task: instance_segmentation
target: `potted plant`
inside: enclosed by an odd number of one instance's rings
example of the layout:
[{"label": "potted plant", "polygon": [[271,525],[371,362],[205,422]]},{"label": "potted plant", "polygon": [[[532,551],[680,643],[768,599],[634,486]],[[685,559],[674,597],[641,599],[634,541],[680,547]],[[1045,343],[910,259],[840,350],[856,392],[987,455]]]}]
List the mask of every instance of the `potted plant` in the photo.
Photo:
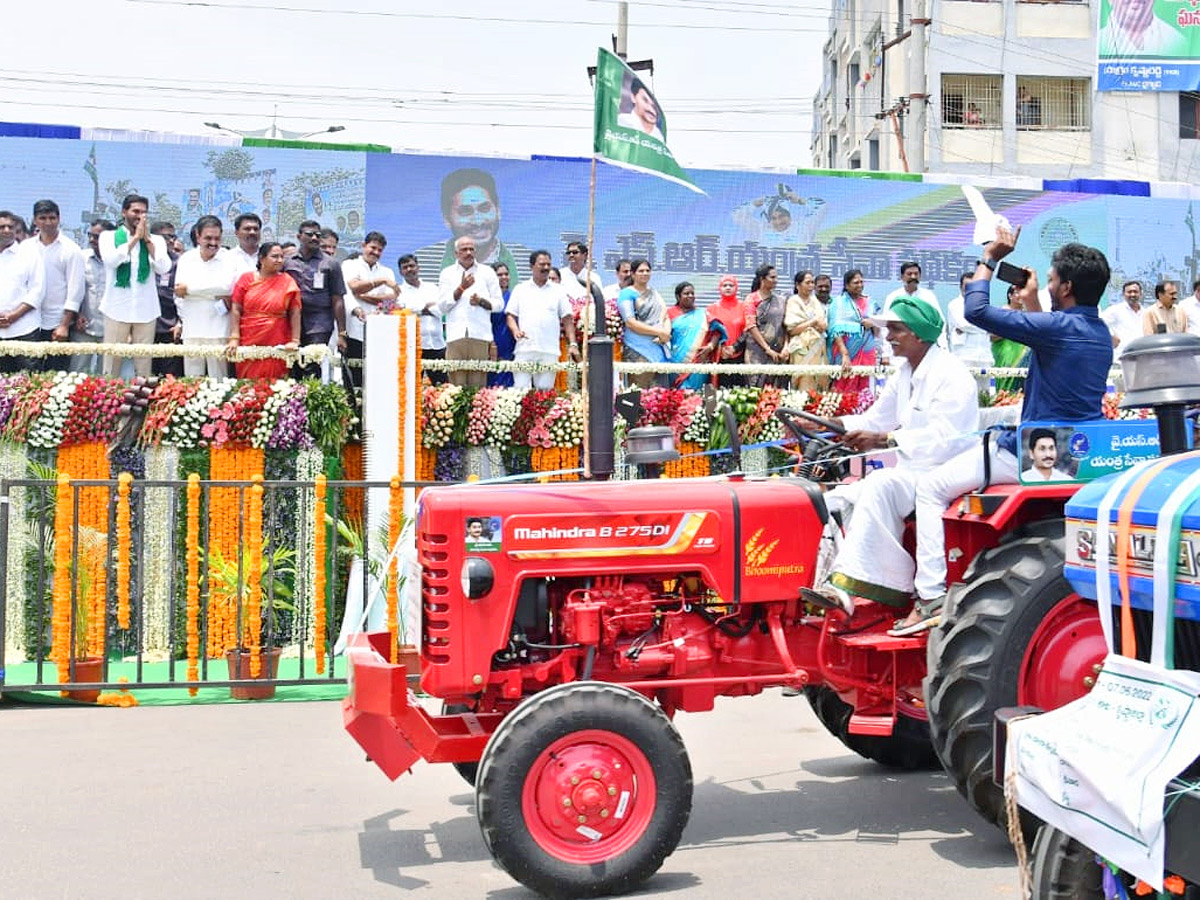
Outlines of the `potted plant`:
[{"label": "potted plant", "polygon": [[[209,629],[220,628],[228,640],[217,641],[224,649],[230,680],[262,679],[268,683],[258,686],[234,686],[230,688],[233,699],[269,699],[274,696],[281,648],[276,642],[280,638],[281,613],[294,611],[292,586],[295,578],[294,550],[275,546],[263,552],[256,564],[249,550],[243,547],[239,558],[226,558],[215,548],[207,556],[207,578],[211,609],[218,613],[218,621],[209,620]],[[256,647],[259,655],[259,663],[256,667],[253,661]]]}]

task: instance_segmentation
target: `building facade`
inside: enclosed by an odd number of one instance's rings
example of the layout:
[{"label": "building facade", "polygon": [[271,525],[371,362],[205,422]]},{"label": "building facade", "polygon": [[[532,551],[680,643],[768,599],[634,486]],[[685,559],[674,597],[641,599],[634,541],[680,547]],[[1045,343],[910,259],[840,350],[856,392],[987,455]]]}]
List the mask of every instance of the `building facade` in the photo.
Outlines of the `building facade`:
[{"label": "building facade", "polygon": [[820,168],[1028,176],[1044,178],[1098,178],[1193,182],[1200,176],[1200,94],[1171,92],[1095,92],[1097,4],[1093,2],[1051,2],[1023,0],[899,0],[836,0],[830,19],[830,35],[823,48],[825,79],[814,101],[813,161]]}]

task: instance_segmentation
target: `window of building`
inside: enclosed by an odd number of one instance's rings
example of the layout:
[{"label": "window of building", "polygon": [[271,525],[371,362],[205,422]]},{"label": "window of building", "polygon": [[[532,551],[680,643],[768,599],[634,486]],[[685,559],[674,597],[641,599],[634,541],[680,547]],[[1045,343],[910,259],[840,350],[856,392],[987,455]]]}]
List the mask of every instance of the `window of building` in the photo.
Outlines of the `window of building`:
[{"label": "window of building", "polygon": [[1023,130],[1039,129],[1062,130],[1085,130],[1090,128],[1090,111],[1092,99],[1090,79],[1080,78],[1032,77],[1018,77],[1015,114],[1016,128]]},{"label": "window of building", "polygon": [[1179,92],[1179,108],[1180,138],[1186,140],[1200,140],[1200,93],[1194,92]]},{"label": "window of building", "polygon": [[942,124],[948,128],[1000,128],[1002,124],[1002,79],[1000,75],[943,74],[941,90]]}]

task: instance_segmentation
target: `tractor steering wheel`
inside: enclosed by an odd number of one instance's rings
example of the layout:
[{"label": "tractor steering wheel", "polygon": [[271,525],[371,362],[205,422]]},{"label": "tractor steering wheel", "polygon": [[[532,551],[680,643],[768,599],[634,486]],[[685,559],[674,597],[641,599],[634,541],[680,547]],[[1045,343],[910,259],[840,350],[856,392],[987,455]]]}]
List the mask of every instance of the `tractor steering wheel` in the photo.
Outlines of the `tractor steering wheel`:
[{"label": "tractor steering wheel", "polygon": [[814,422],[827,431],[838,435],[845,434],[845,429],[839,424],[800,410],[781,407],[775,410],[775,415],[799,442],[801,448],[799,474],[803,477],[816,482],[831,483],[842,480],[848,474],[848,463],[842,458],[851,455],[851,451],[843,445],[824,436],[805,429],[798,423],[799,418]]}]

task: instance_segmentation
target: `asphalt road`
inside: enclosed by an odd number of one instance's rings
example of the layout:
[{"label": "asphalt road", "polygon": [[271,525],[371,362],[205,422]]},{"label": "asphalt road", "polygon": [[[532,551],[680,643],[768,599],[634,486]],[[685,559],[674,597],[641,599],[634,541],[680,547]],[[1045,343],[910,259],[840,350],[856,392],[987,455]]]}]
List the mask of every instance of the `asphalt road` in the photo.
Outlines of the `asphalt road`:
[{"label": "asphalt road", "polygon": [[[0,706],[0,900],[211,900],[376,900],[528,899],[535,896],[493,865],[480,837],[471,792],[450,767],[419,764],[414,774],[390,784],[343,731],[337,703],[93,709]],[[715,713],[680,715],[676,720],[690,752],[696,785],[693,813],[678,850],[636,896],[693,900],[927,900],[956,897],[1017,898],[1019,889],[1012,853],[999,831],[977,820],[941,773],[891,773],[849,753],[820,727],[805,701],[770,692],[758,698],[719,701]]]}]

